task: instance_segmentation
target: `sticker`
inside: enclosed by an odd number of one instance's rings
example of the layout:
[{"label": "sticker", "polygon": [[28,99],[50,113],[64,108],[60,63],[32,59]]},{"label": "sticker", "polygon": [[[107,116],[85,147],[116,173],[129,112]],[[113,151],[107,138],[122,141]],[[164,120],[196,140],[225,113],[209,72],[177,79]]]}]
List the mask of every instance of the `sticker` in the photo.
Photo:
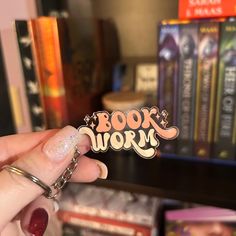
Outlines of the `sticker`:
[{"label": "sticker", "polygon": [[93,152],[106,152],[110,148],[116,151],[123,150],[121,149],[128,150],[133,149],[137,154],[146,159],[150,159],[157,155],[157,148],[160,144],[158,137],[166,140],[170,140],[174,139],[178,136],[179,132],[178,128],[174,126],[170,127],[167,127],[167,119],[168,113],[164,110],[160,112],[156,106],[149,108],[145,107],[140,109],[134,109],[127,112],[117,111],[110,113],[106,111],[102,111],[94,112],[92,116],[87,115],[85,118],[86,125],[81,125],[78,129],[81,134],[85,134],[89,136],[91,140],[91,148]]}]

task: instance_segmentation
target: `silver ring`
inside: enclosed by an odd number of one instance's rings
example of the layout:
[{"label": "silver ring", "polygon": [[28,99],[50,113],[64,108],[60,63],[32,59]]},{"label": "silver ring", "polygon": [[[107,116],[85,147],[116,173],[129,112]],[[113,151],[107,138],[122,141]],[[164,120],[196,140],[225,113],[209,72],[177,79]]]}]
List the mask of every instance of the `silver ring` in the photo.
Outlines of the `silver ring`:
[{"label": "silver ring", "polygon": [[69,165],[62,174],[55,182],[52,186],[53,187],[50,187],[38,178],[35,176],[23,170],[22,169],[12,165],[6,165],[1,168],[2,170],[4,169],[9,172],[22,176],[28,179],[43,189],[44,191],[43,195],[47,198],[50,199],[55,199],[56,197],[67,182],[68,182],[77,166],[80,153],[77,147],[75,149],[74,155]]},{"label": "silver ring", "polygon": [[44,194],[43,195],[48,198],[48,196],[51,196],[52,192],[51,188],[46,184],[38,178],[35,176],[15,166],[11,165],[6,165],[1,168],[4,169],[15,174],[25,177],[39,186],[44,190]]}]

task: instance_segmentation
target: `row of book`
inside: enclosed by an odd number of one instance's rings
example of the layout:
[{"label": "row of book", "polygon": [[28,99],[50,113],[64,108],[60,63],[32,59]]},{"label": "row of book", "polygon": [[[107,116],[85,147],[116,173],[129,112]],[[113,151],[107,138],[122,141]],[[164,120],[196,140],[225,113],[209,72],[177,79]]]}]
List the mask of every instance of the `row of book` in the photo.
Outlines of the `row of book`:
[{"label": "row of book", "polygon": [[181,130],[177,141],[165,142],[160,146],[163,153],[173,153],[182,156],[196,156],[204,159],[215,158],[226,160],[234,160],[236,156],[236,46],[235,42],[236,38],[236,22],[223,19],[211,19],[213,20],[195,21],[162,21],[159,26],[159,38],[158,61],[159,70],[158,93],[158,105],[161,110],[164,109],[169,113],[169,125],[175,125]]},{"label": "row of book", "polygon": [[[43,130],[47,128],[54,128],[61,127],[68,124],[78,126],[85,116],[100,108],[101,104],[99,99],[105,91],[109,90],[111,86],[110,75],[112,66],[119,57],[119,49],[114,38],[111,45],[110,39],[115,36],[113,23],[109,20],[103,20],[92,18],[73,18],[39,17],[34,19],[24,20],[16,20],[12,30],[14,31],[15,42],[10,41],[10,37],[5,33],[1,34],[4,48],[3,48],[5,59],[10,60],[13,46],[16,45],[17,54],[18,53],[22,76],[12,76],[6,79],[7,83],[5,89],[9,91],[10,105],[12,111],[13,123],[14,128],[7,133],[17,133]],[[0,135],[6,134],[1,131]]]},{"label": "row of book", "polygon": [[72,184],[70,183],[63,192],[60,202],[60,209],[57,215],[64,225],[64,235],[105,235],[146,236],[157,235],[157,226],[156,222],[157,212],[160,205],[160,200],[156,197],[121,190],[117,190],[110,188],[100,187],[87,184]]}]

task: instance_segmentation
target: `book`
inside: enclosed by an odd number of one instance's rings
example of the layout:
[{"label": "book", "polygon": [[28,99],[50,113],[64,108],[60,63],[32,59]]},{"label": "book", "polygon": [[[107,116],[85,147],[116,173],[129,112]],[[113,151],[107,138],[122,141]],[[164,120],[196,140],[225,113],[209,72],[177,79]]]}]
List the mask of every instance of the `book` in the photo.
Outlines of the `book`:
[{"label": "book", "polygon": [[103,187],[99,187],[87,184],[72,184],[70,183],[65,190],[62,195],[60,202],[60,211],[71,212],[90,216],[94,216],[124,222],[146,226],[150,227],[155,226],[156,220],[156,214],[158,210],[160,200],[156,197],[152,197],[142,194],[130,193],[126,191],[121,191],[113,189],[108,189]]},{"label": "book", "polygon": [[6,73],[8,81],[10,100],[16,132],[17,133],[23,133],[32,132],[32,128],[29,110],[25,88],[23,73],[22,68],[20,61],[20,56],[17,43],[17,38],[15,30],[13,24],[11,28],[7,28],[1,31],[2,49],[4,61],[5,63]]},{"label": "book", "polygon": [[33,41],[35,41],[36,51],[36,57],[38,58],[39,74],[40,81],[42,89],[43,99],[43,105],[45,108],[47,128],[51,128],[62,127],[68,124],[68,114],[67,105],[64,82],[60,46],[60,41],[58,31],[58,27],[57,18],[53,17],[42,17],[31,20]]},{"label": "book", "polygon": [[114,66],[113,70],[112,81],[112,91],[117,92],[122,90],[122,87],[124,79],[125,73],[126,73],[127,65],[123,63],[116,63]]},{"label": "book", "polygon": [[180,52],[179,67],[179,81],[178,104],[178,109],[177,126],[180,131],[179,135],[177,139],[177,154],[181,156],[193,156],[194,128],[194,121],[195,99],[195,95],[197,76],[197,61],[198,39],[198,23],[184,23],[179,25],[179,48]]},{"label": "book", "polygon": [[221,0],[179,0],[179,6],[178,10],[179,14],[179,18],[184,19],[205,18],[210,18],[225,17],[236,16],[236,10],[235,12],[236,4],[236,0],[225,1]]},{"label": "book", "polygon": [[16,133],[15,132],[15,127],[12,110],[11,107],[8,82],[7,79],[6,75],[5,66],[2,53],[2,49],[1,40],[0,43],[0,95],[1,93],[0,102],[0,114],[1,112],[0,121],[0,136],[8,135]]},{"label": "book", "polygon": [[[113,73],[114,66],[119,62],[121,58],[120,53],[120,47],[119,38],[115,23],[112,19],[106,19],[98,21],[98,24],[100,24],[100,30],[101,46],[98,45],[98,49],[101,48],[100,53],[100,62],[102,62],[102,73],[103,77],[101,80],[102,84],[101,84],[103,91],[108,92],[106,91],[111,91],[112,87],[112,80],[111,80]],[[97,54],[99,55],[99,50]]]},{"label": "book", "polygon": [[218,56],[219,34],[219,22],[203,22],[199,24],[199,33],[198,56],[198,66],[196,95],[195,116],[194,143],[194,155],[200,158],[206,159],[210,158],[211,153],[211,149],[213,141],[214,121],[215,116],[216,94],[217,77],[218,63]]},{"label": "book", "polygon": [[45,117],[41,93],[38,76],[36,68],[37,66],[37,62],[34,57],[33,52],[33,48],[35,47],[31,33],[32,32],[30,28],[31,27],[30,22],[31,21],[27,22],[27,20],[16,20],[15,23],[16,30],[20,55],[24,76],[25,88],[27,96],[28,104],[30,112],[31,122],[32,127],[33,131],[40,131],[45,129],[46,127]]},{"label": "book", "polygon": [[79,236],[77,235],[84,236],[118,236],[123,235],[116,232],[111,233],[109,232],[105,232],[102,230],[98,230],[92,229],[88,227],[83,227],[76,225],[65,223],[63,225],[63,231],[62,235],[65,236]]},{"label": "book", "polygon": [[[111,29],[110,23],[107,24],[105,20],[95,18],[73,17],[69,17],[64,20],[68,33],[60,35],[64,35],[64,53],[67,49],[67,53],[65,54],[67,63],[65,63],[63,59],[63,65],[67,65],[72,71],[71,83],[68,87],[68,78],[65,79],[65,85],[69,94],[69,105],[71,113],[73,113],[73,118],[71,123],[78,126],[78,123],[82,123],[85,116],[92,113],[96,110],[102,110],[102,104],[101,100],[102,96],[111,86],[112,81],[111,78],[111,68],[116,58],[116,51],[110,44],[108,49],[108,46],[106,42],[109,41],[109,37],[113,38],[111,34],[114,34]],[[75,109],[76,106],[83,107],[83,109]],[[107,32],[112,32],[109,36]],[[59,24],[59,29],[61,28],[61,24]],[[65,35],[67,35],[67,39],[65,39]],[[71,116],[70,112],[68,116]],[[114,43],[115,48],[116,43]],[[69,57],[70,63],[68,60]]]},{"label": "book", "polygon": [[[166,110],[168,113],[168,122],[171,126],[173,125],[177,125],[177,102],[178,98],[179,68],[179,24],[172,24],[161,22],[159,26],[159,34],[158,57],[158,63],[159,67],[158,70],[159,74],[158,89],[158,105],[160,110]],[[176,152],[176,140],[169,140],[166,143],[163,139],[161,142],[160,148],[162,153],[172,154]]]},{"label": "book", "polygon": [[165,218],[166,222],[165,233],[166,236],[175,236],[196,235],[218,235],[216,234],[223,235],[234,235],[236,232],[236,222],[235,211],[231,210],[213,207],[197,207],[193,208],[189,208],[185,209],[175,210],[166,211]]},{"label": "book", "polygon": [[102,233],[114,235],[135,236],[150,236],[154,235],[154,229],[142,225],[134,224],[122,221],[121,223],[121,221],[105,218],[95,216],[91,216],[68,211],[59,211],[58,214],[59,219],[63,222],[67,224],[70,224],[74,226],[79,226],[85,228],[94,230],[99,232]]},{"label": "book", "polygon": [[220,42],[219,55],[219,70],[218,75],[217,98],[216,117],[214,134],[214,138],[213,157],[224,160],[234,160],[236,157],[236,152],[235,148],[236,142],[236,48],[235,44],[236,32],[236,22],[230,22],[226,21],[221,24]]}]

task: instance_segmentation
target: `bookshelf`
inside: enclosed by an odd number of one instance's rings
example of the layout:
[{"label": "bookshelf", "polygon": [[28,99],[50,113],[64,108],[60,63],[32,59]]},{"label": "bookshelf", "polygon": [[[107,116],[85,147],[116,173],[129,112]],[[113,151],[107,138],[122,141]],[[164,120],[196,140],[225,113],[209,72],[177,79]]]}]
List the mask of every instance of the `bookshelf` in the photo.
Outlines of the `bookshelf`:
[{"label": "bookshelf", "polygon": [[[96,159],[99,159],[107,164],[109,171],[108,180],[100,180],[96,182],[96,184],[121,189],[155,195],[160,197],[174,199],[183,201],[215,206],[226,208],[236,209],[236,192],[235,188],[236,170],[236,163],[230,161],[226,162],[214,160],[201,160],[194,158],[187,158],[168,156],[164,156],[160,158],[154,158],[150,160],[143,159],[132,152],[112,152],[96,155]],[[90,157],[95,154],[89,153]]]},{"label": "bookshelf", "polygon": [[[236,179],[236,163],[211,160],[199,160],[195,158],[187,158],[167,156],[150,160],[144,160],[132,152],[111,152],[98,154],[90,153],[88,155],[101,160],[107,164],[109,171],[108,181],[98,180],[95,184],[109,187],[139,192],[143,192],[165,198],[170,198],[184,201],[229,208],[236,209],[236,193],[234,180]],[[146,1],[140,0],[132,0],[128,1],[124,0],[114,1],[106,0],[80,1],[68,0],[66,5],[65,1],[56,1],[54,7],[61,12],[67,8],[72,16],[77,16],[80,8],[81,17],[89,17],[94,16],[105,19],[110,18],[114,21],[117,28],[120,41],[120,47],[122,60],[129,64],[134,64],[151,58],[152,61],[156,59],[157,47],[157,22],[163,19],[177,18],[178,1],[167,0],[163,1],[150,0]],[[50,6],[47,8],[41,8],[47,1],[42,0],[39,14],[48,14]]]},{"label": "bookshelf", "polygon": [[[236,192],[235,188],[236,172],[236,162],[226,162],[211,160],[200,160],[192,158],[186,158],[166,156],[161,158],[155,158],[151,160],[145,160],[139,157],[134,152],[109,152],[102,154],[95,154],[91,153],[87,154],[108,164],[109,176],[107,181],[98,180],[96,184],[109,187],[120,188],[131,191],[143,192],[165,198],[169,198],[203,204],[236,209]],[[105,19],[112,18],[117,26],[120,42],[121,56],[123,61],[140,62],[144,61],[148,58],[155,59],[157,50],[157,22],[162,19],[177,18],[177,13],[178,1],[168,0],[162,1],[150,0],[146,1],[140,0],[121,0],[117,1],[105,0],[94,0],[90,1],[84,0],[79,1],[75,0],[68,0],[66,5],[65,1],[54,1],[55,5],[50,1],[42,0],[37,2],[39,10],[39,16],[48,13],[48,9],[55,7],[60,10],[69,9],[71,14],[75,16],[79,14],[83,17],[89,17],[94,16]]]}]

